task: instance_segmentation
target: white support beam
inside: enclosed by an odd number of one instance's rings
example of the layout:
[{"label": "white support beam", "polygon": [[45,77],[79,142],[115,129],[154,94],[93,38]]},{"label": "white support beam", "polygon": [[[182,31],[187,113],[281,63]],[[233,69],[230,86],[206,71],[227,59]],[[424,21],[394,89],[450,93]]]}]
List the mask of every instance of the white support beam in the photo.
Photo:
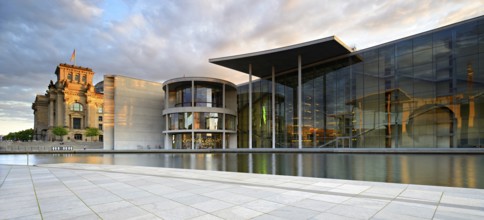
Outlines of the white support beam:
[{"label": "white support beam", "polygon": [[252,66],[253,65],[249,64],[249,95],[248,93],[249,99],[249,136],[249,149],[252,149]]},{"label": "white support beam", "polygon": [[276,91],[275,86],[276,88],[275,75],[275,68],[276,67],[272,66],[272,148],[275,149],[276,147],[276,132],[275,113],[275,95]]},{"label": "white support beam", "polygon": [[302,69],[301,62],[302,64],[301,55],[298,55],[298,85],[297,90],[298,104],[297,108],[298,126],[298,148],[301,149],[302,149],[302,125],[303,127],[302,120]]},{"label": "white support beam", "polygon": [[[226,119],[226,113],[222,114],[223,119],[222,128],[223,132],[222,139],[222,145],[223,149],[226,149],[226,129],[225,125]],[[225,108],[226,108],[226,87],[225,83],[221,86],[223,86],[222,90],[223,98],[223,102],[222,107]]]}]

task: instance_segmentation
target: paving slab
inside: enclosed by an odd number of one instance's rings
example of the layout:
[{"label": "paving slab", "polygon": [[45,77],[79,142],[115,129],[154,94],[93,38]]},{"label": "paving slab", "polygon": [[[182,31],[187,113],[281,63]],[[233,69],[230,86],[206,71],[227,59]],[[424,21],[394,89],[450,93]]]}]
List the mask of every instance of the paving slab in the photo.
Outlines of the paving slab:
[{"label": "paving slab", "polygon": [[76,164],[66,163],[33,166],[11,165],[0,165],[0,219],[237,219],[484,219],[484,189],[478,189],[372,182],[317,178],[198,170],[133,166]]}]

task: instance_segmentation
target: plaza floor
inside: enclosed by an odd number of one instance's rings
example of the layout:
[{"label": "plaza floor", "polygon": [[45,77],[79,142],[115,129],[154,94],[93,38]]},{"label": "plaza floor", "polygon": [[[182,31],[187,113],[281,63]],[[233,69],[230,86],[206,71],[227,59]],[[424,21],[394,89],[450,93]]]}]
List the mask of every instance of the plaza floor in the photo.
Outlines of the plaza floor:
[{"label": "plaza floor", "polygon": [[484,219],[484,190],[478,189],[401,184],[271,175],[147,167],[111,165],[65,164],[51,164],[34,166],[0,165],[0,219],[197,219],[392,219]]}]

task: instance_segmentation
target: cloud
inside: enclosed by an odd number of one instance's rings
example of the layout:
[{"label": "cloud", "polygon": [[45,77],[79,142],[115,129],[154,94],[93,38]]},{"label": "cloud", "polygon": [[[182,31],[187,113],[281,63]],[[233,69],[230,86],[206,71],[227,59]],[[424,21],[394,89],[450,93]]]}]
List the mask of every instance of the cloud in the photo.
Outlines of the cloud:
[{"label": "cloud", "polygon": [[[198,1],[186,0],[161,1],[155,0],[131,1],[92,0],[88,1],[74,0],[54,0],[50,1],[21,0],[17,1],[0,1],[0,99],[5,101],[0,110],[8,117],[14,117],[16,110],[25,120],[34,121],[30,106],[10,103],[14,101],[29,103],[35,99],[35,94],[44,94],[50,80],[55,81],[55,69],[58,64],[68,62],[74,47],[77,54],[77,65],[91,67],[96,73],[94,82],[102,80],[104,74],[117,74],[159,82],[182,76],[204,76],[219,77],[237,83],[248,81],[247,75],[209,63],[208,59],[264,50],[285,46],[334,35],[338,35],[347,44],[356,46],[361,49],[484,14],[481,1],[439,1],[435,0],[391,1],[376,0],[346,1],[249,0],[243,2],[236,0],[202,0]],[[10,108],[5,103],[18,107]],[[0,129],[0,134],[6,132]]]}]

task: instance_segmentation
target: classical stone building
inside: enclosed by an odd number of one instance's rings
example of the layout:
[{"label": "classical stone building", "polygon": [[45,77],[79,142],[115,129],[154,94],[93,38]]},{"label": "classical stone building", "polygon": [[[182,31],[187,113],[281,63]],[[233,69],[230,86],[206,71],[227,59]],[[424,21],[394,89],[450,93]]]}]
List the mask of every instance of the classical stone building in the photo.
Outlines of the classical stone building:
[{"label": "classical stone building", "polygon": [[[56,126],[60,126],[65,128],[69,131],[68,135],[63,137],[63,141],[92,141],[103,140],[102,132],[103,110],[103,97],[102,90],[96,89],[92,81],[95,73],[89,68],[65,64],[59,64],[56,69],[55,73],[57,77],[57,81],[55,83],[51,81],[45,95],[37,95],[32,107],[34,111],[34,140],[44,140],[48,141],[61,139],[52,135],[52,128]],[[101,135],[98,137],[86,137],[85,130],[87,127],[99,128]]]}]

